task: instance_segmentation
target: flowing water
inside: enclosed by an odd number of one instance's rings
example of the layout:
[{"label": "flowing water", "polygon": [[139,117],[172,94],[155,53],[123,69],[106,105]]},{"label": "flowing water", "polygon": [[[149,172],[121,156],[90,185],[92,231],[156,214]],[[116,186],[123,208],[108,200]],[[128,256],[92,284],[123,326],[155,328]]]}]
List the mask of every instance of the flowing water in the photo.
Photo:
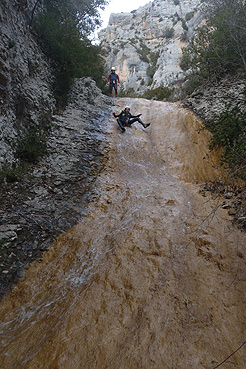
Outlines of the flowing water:
[{"label": "flowing water", "polygon": [[[121,134],[113,118],[106,122],[109,157],[106,169],[101,173],[91,196],[94,200],[88,206],[88,216],[53,244],[41,262],[35,264],[28,270],[25,281],[21,282],[3,302],[1,309],[1,369],[59,369],[210,369],[227,357],[245,340],[245,261],[243,253],[245,235],[232,227],[227,211],[217,206],[222,200],[202,196],[199,191],[201,182],[218,179],[222,174],[215,167],[217,157],[207,151],[208,135],[205,131],[198,133],[201,124],[192,113],[175,104],[134,99],[118,99],[115,108],[116,113],[126,104],[130,104],[133,114],[142,113],[144,122],[151,121],[151,126],[145,130],[138,122]],[[245,346],[225,364],[225,368],[246,368]]]}]

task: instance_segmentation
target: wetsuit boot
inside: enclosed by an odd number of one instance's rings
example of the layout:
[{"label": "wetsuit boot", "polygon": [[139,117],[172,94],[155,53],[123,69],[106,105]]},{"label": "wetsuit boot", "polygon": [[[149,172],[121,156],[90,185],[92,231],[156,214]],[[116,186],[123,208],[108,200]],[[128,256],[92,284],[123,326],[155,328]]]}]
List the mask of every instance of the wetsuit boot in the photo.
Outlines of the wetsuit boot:
[{"label": "wetsuit boot", "polygon": [[146,123],[146,124],[141,121],[143,120],[139,119],[139,123],[145,128],[147,128],[150,124],[151,123]]}]

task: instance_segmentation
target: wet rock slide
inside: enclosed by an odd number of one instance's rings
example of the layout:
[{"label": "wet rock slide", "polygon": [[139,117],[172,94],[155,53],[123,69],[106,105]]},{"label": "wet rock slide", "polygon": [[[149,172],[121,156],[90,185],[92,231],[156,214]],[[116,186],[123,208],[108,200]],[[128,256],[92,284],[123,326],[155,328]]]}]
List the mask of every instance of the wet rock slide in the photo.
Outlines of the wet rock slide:
[{"label": "wet rock slide", "polygon": [[[205,181],[217,179],[224,175],[216,168],[217,156],[207,150],[208,134],[203,131],[198,133],[201,123],[194,115],[177,104],[136,99],[117,99],[114,109],[118,113],[126,104],[131,106],[132,114],[142,113],[144,122],[152,122],[146,130],[137,122],[123,134],[112,117],[106,124],[109,155],[107,165],[96,181],[88,208],[88,216],[84,217],[79,224],[57,239],[46,253],[42,261],[31,265],[26,277],[1,303],[1,369],[151,369],[209,369],[214,367],[240,346],[245,338],[245,260],[244,251],[246,236],[232,226],[227,212],[220,207],[214,212],[220,200],[200,195],[200,184]],[[246,368],[245,346],[229,359],[226,367]]]}]

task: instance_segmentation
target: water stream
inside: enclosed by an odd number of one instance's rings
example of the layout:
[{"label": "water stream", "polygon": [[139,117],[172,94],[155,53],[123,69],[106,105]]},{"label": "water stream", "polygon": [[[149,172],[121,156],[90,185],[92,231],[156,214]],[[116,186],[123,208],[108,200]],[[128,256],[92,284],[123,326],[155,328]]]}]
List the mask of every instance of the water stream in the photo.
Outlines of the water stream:
[{"label": "water stream", "polygon": [[[131,105],[132,114],[143,113],[142,119],[152,125],[145,130],[138,122],[121,134],[113,118],[106,123],[109,140],[109,159],[105,170],[99,175],[91,197],[95,199],[88,205],[88,215],[80,223],[58,239],[44,256],[43,260],[32,265],[25,278],[1,304],[1,369],[148,369],[152,368],[171,369],[209,369],[226,357],[243,342],[245,335],[245,261],[243,254],[245,235],[232,226],[226,210],[220,208],[214,213],[215,208],[221,200],[200,195],[200,184],[205,181],[217,179],[224,175],[215,166],[219,158],[208,151],[208,135],[205,131],[198,133],[201,123],[192,113],[175,104],[135,99],[117,99],[115,109],[118,113],[126,104]],[[241,369],[246,367],[245,347],[230,360]]]}]

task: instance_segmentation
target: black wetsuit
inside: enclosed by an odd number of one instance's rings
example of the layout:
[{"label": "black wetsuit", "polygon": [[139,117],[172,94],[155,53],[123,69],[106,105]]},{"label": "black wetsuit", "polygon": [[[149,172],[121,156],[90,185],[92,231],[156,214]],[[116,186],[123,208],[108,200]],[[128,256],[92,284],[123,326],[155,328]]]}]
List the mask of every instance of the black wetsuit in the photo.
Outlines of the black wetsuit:
[{"label": "black wetsuit", "polygon": [[145,129],[145,125],[140,118],[140,116],[141,114],[135,116],[133,115],[129,112],[129,113],[124,110],[123,109],[121,113],[117,115],[116,114],[114,115],[117,119],[118,117],[117,121],[121,128],[124,130],[124,126],[130,126],[135,122],[139,122]]}]

